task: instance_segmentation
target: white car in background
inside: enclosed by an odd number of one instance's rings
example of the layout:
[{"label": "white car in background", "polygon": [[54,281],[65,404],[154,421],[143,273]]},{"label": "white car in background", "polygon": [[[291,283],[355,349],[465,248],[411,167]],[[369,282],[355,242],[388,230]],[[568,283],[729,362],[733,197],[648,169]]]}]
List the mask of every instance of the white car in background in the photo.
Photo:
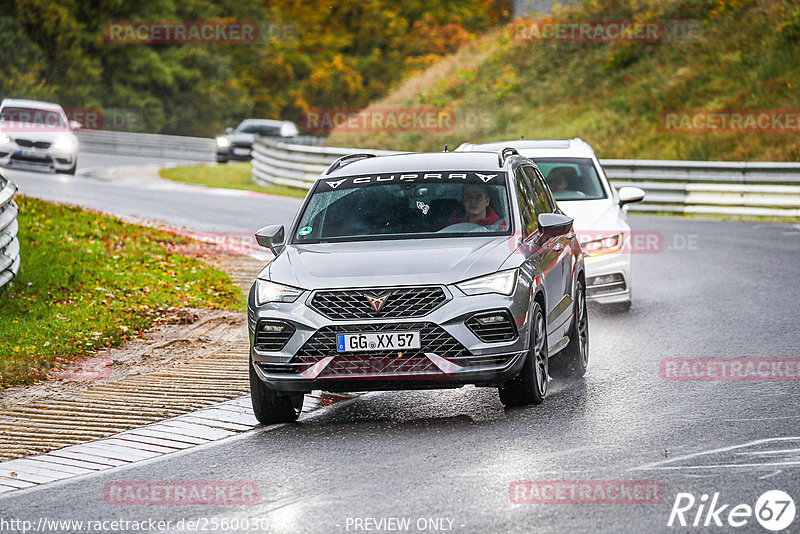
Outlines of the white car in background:
[{"label": "white car in background", "polygon": [[78,140],[73,130],[80,129],[80,123],[69,121],[61,105],[31,100],[5,99],[0,104],[0,165],[40,168],[68,174],[75,174],[78,154]]},{"label": "white car in background", "polygon": [[630,305],[632,295],[630,281],[631,260],[630,229],[624,205],[643,200],[645,194],[643,190],[633,187],[623,187],[618,191],[611,186],[591,146],[579,138],[568,140],[519,140],[479,144],[463,143],[456,151],[499,151],[506,147],[513,147],[523,156],[530,158],[536,163],[549,185],[554,197],[562,211],[574,219],[574,228],[579,237],[585,256],[587,298],[601,304],[614,304],[626,307]]}]

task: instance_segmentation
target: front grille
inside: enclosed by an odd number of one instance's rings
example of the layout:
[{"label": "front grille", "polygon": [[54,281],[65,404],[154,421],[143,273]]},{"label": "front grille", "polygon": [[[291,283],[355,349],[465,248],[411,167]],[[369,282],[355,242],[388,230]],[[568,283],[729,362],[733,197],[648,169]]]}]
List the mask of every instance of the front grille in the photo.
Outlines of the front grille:
[{"label": "front grille", "polygon": [[47,149],[51,146],[51,142],[39,141],[33,141],[25,139],[16,139],[16,143],[21,147],[29,148],[32,147],[43,149]]},{"label": "front grille", "polygon": [[421,317],[430,313],[442,305],[448,299],[442,287],[418,287],[413,288],[378,289],[372,290],[329,290],[316,292],[310,303],[311,307],[329,319],[340,320],[403,318]]},{"label": "front grille", "polygon": [[[393,365],[401,365],[395,372],[406,372],[404,365],[409,365],[415,372],[438,369],[423,353],[433,353],[447,359],[466,358],[472,356],[471,352],[443,329],[433,323],[405,323],[401,325],[395,323],[376,325],[369,324],[359,325],[327,326],[320,329],[300,348],[292,362],[303,364],[295,372],[301,372],[327,356],[331,356],[335,358],[331,365],[335,364],[333,369],[342,369],[351,361],[355,367],[367,365],[372,369],[389,368]],[[388,350],[365,353],[337,353],[336,334],[341,333],[376,332],[394,331],[399,329],[406,330],[415,330],[420,332],[421,348],[407,351]],[[400,359],[408,364],[400,364]],[[402,352],[402,356],[398,357],[398,352]]]},{"label": "front grille", "polygon": [[500,311],[482,313],[474,315],[465,322],[466,326],[482,341],[486,343],[493,343],[514,340],[517,336],[517,332],[515,324],[509,313],[504,310]]},{"label": "front grille", "polygon": [[35,157],[25,156],[17,154],[12,154],[11,159],[13,161],[17,161],[34,164],[44,164],[48,165],[52,164],[52,158],[49,156]]},{"label": "front grille", "polygon": [[282,350],[295,332],[295,328],[290,324],[280,321],[260,321],[257,326],[255,336],[255,346],[257,350],[274,352]]}]

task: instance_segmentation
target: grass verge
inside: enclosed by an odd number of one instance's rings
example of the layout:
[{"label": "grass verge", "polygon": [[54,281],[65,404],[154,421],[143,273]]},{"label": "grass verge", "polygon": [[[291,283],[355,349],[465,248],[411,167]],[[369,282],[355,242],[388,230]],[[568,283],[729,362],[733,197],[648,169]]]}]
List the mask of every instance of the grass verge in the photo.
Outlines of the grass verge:
[{"label": "grass verge", "polygon": [[189,243],[189,239],[162,231],[125,223],[117,219],[84,209],[54,204],[18,196],[22,267],[12,286],[0,294],[0,390],[11,386],[29,384],[65,367],[103,347],[115,346],[149,328],[164,315],[165,308],[178,307],[242,310],[245,298],[227,275],[195,259],[171,252],[168,247]]},{"label": "grass verge", "polygon": [[166,179],[187,183],[212,187],[244,190],[302,198],[306,196],[306,191],[284,186],[277,185],[266,187],[255,184],[252,180],[251,173],[251,165],[247,163],[237,163],[212,166],[195,166],[168,168],[160,170],[160,176]]}]

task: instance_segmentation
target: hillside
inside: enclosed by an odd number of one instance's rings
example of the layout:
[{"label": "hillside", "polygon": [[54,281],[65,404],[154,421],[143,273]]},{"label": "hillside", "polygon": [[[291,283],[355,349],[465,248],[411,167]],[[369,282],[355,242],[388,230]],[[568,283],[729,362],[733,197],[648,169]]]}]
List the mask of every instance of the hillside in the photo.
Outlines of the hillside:
[{"label": "hillside", "polygon": [[[540,40],[514,38],[531,34],[531,25],[499,27],[401,85],[385,98],[370,105],[373,109],[435,108],[455,118],[454,127],[445,131],[377,131],[334,130],[329,145],[373,147],[407,150],[441,150],[445,142],[452,148],[464,141],[489,141],[520,138],[569,138],[579,136],[591,143],[601,157],[662,159],[800,161],[800,6],[792,0],[645,0],[630,3],[613,0],[590,0],[580,6],[563,8],[551,14],[550,21],[623,20],[649,21],[694,20],[702,24],[688,42],[544,42]],[[704,116],[705,124],[717,128],[698,131],[687,128],[686,118],[696,121],[696,111],[780,110],[776,123],[774,118],[757,123],[758,116],[743,115],[739,128],[720,127],[722,119]]]}]

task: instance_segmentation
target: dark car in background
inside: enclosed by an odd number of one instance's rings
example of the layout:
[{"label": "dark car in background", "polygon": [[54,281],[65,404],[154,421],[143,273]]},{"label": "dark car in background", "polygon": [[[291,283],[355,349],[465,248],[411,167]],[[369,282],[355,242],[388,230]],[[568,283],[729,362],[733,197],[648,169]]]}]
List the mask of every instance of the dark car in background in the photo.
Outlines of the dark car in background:
[{"label": "dark car in background", "polygon": [[217,147],[217,154],[216,158],[218,162],[224,163],[230,160],[249,161],[252,157],[252,146],[256,135],[267,137],[290,139],[298,135],[298,128],[293,122],[267,119],[245,119],[235,128],[228,128],[223,136],[217,137],[216,141]]},{"label": "dark car in background", "polygon": [[287,233],[282,225],[262,228],[255,237],[276,255],[255,281],[248,298],[251,397],[256,418],[264,424],[295,420],[300,412],[305,394],[313,390],[338,391],[451,388],[468,384],[498,388],[502,404],[516,406],[541,403],[547,393],[551,357],[566,374],[583,375],[588,361],[588,321],[586,312],[583,256],[570,219],[560,211],[535,164],[512,149],[496,152],[404,154],[380,157],[364,153],[340,157],[316,182]]}]

